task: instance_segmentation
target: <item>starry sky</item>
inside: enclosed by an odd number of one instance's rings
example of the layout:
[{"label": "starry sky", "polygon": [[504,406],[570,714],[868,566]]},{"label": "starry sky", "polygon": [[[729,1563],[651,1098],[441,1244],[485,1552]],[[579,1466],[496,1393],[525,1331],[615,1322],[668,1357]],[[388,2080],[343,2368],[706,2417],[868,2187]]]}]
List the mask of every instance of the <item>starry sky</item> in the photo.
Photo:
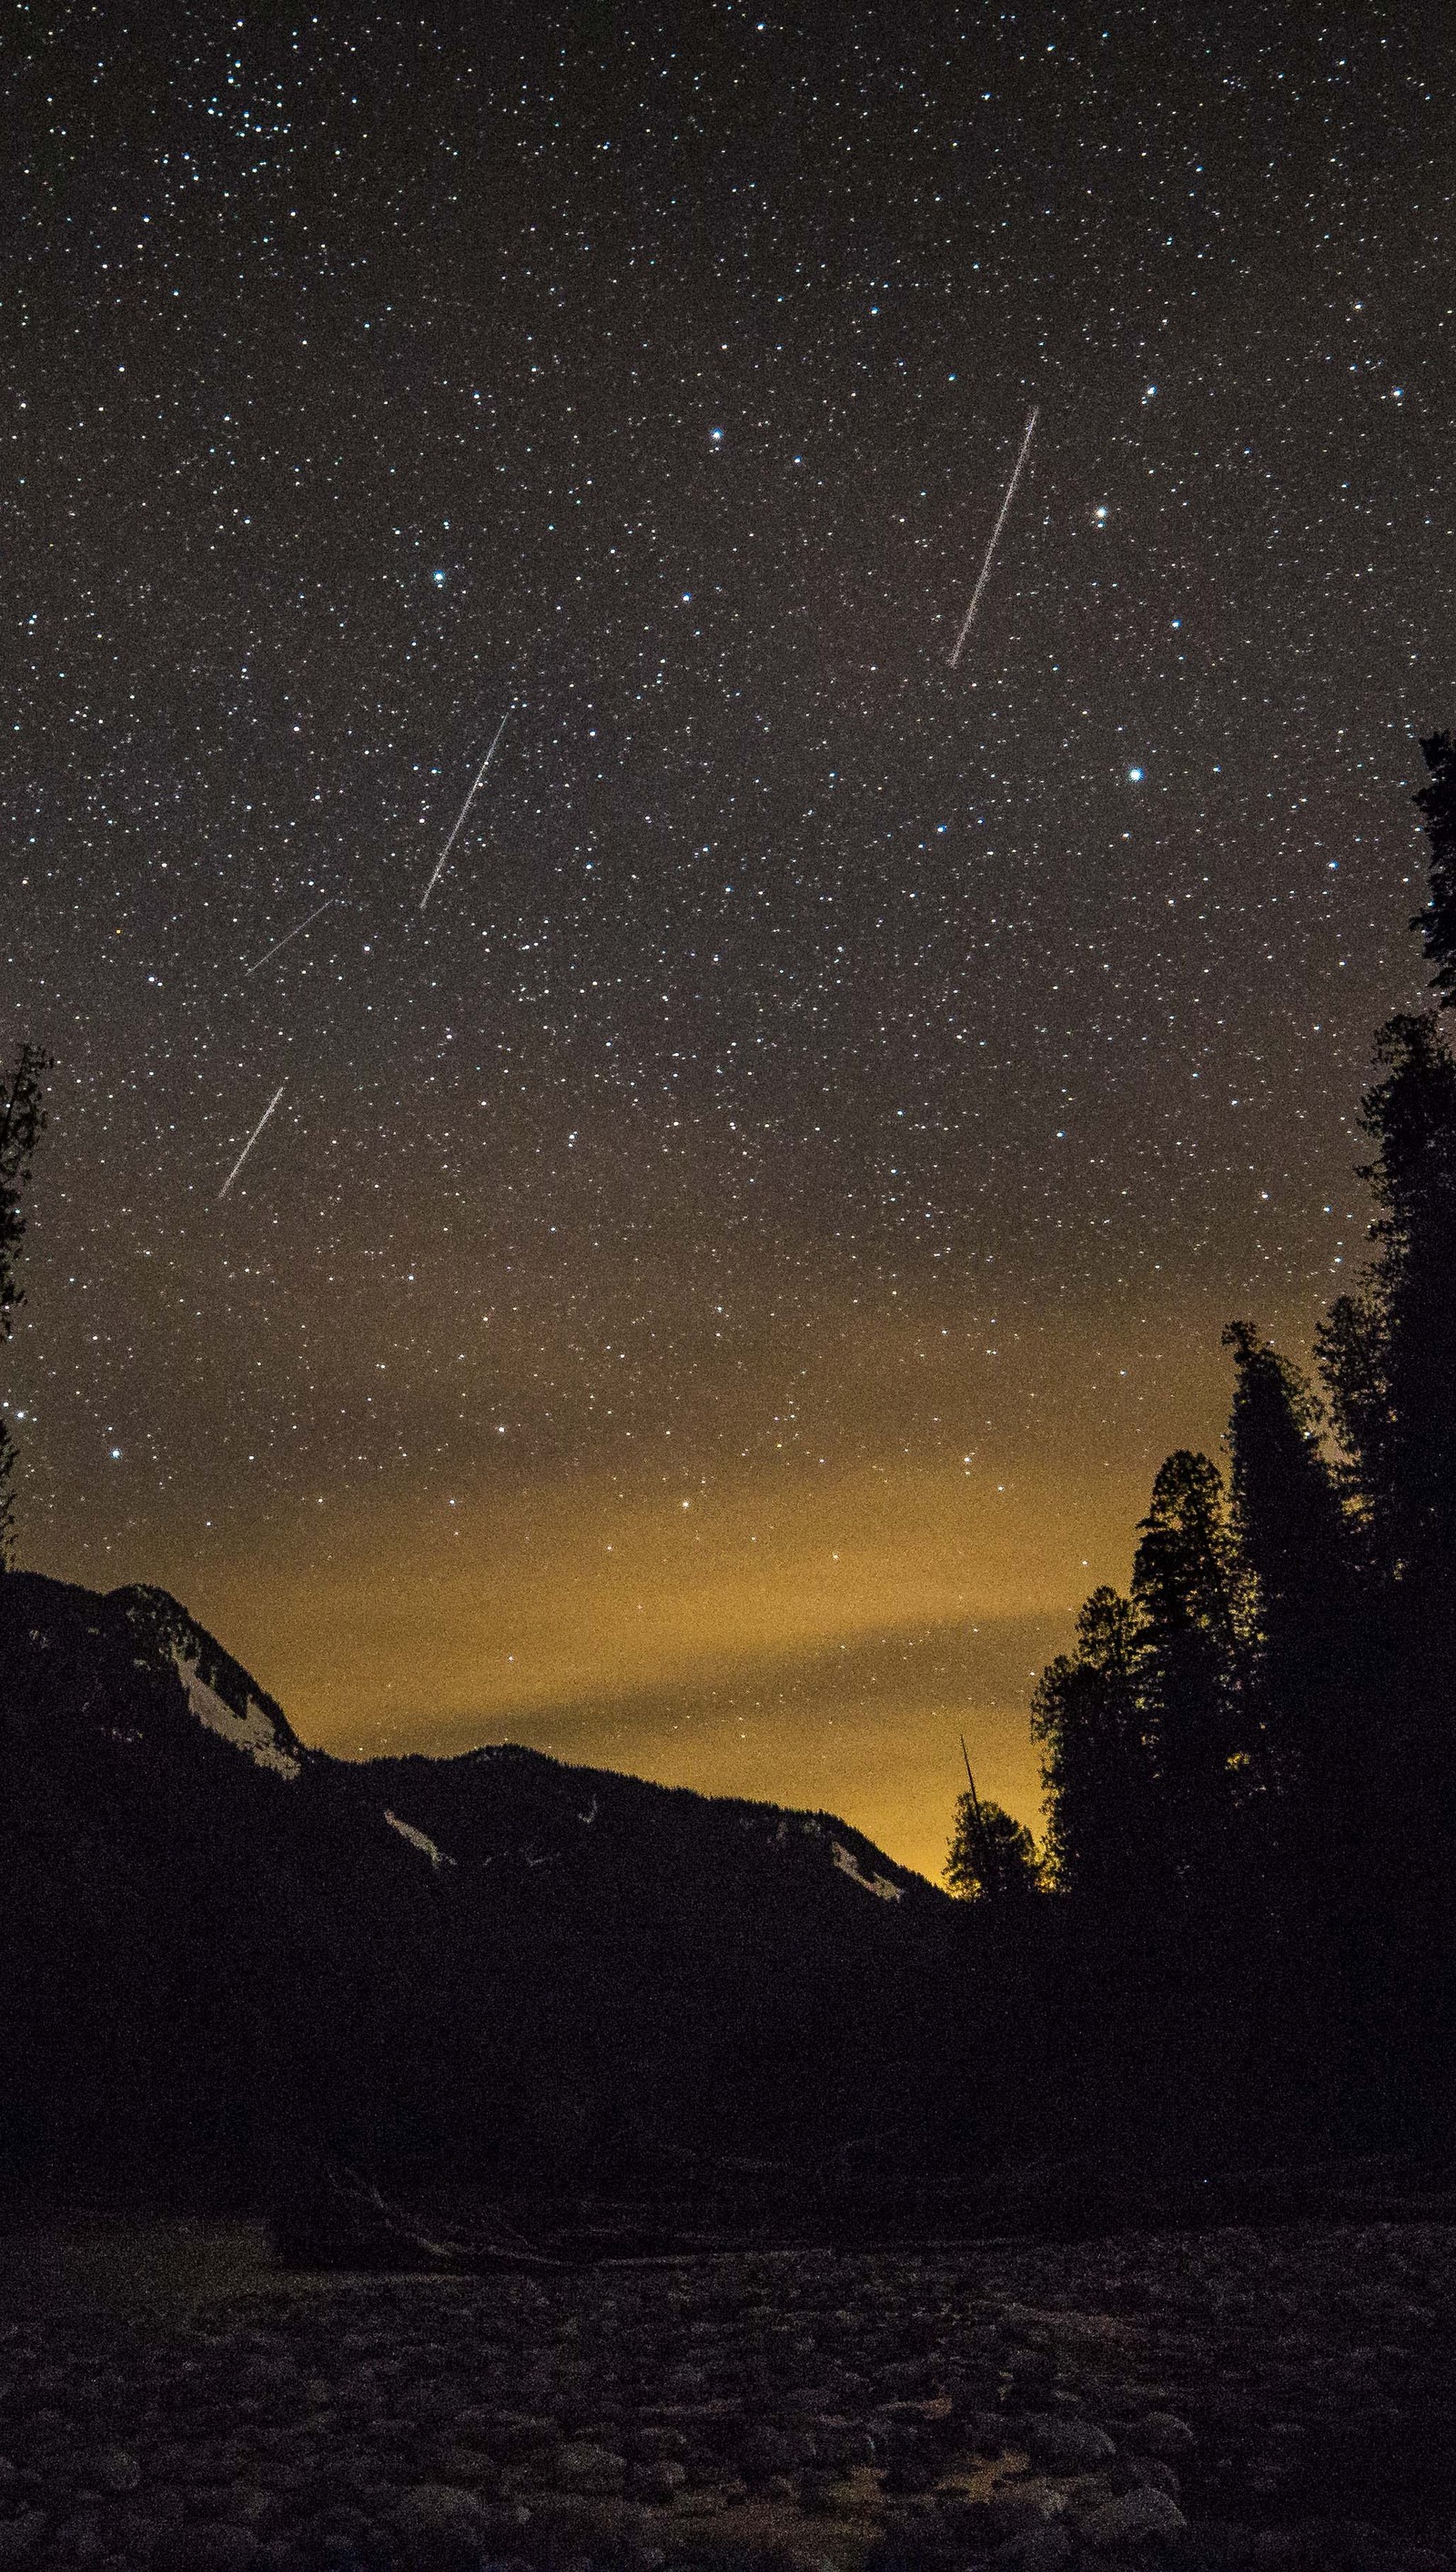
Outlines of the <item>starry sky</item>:
[{"label": "starry sky", "polygon": [[[1029,1685],[1095,1580],[1124,1578],[1151,1471],[1173,1444],[1216,1444],[1227,1392],[1220,1326],[1245,1313],[1297,1353],[1363,1253],[1355,1112],[1375,1022],[1419,993],[1419,732],[1456,719],[1451,227],[1456,33],[1441,10],[1180,5],[778,12],[697,0],[678,8],[22,10],[11,54],[3,507],[7,657],[0,1035],[57,1055],[6,1393],[23,1447],[19,1558],[64,1578],[165,1582],[279,1694],[303,1735],[345,1752],[513,1738],[679,1782],[838,1809],[911,1864],[940,1866],[967,1732],[983,1790],[1036,1818]],[[965,651],[948,665],[1033,406],[1036,431]],[[496,752],[427,900],[424,893],[502,716]]]}]

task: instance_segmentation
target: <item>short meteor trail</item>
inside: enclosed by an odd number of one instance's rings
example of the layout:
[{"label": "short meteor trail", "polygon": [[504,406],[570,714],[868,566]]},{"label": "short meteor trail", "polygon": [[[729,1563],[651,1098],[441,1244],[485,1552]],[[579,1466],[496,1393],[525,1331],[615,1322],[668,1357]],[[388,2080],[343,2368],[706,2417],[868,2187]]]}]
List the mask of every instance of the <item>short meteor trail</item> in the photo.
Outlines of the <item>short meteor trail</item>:
[{"label": "short meteor trail", "polygon": [[471,805],[484,777],[504,729],[511,709],[507,707],[468,792],[455,823],[444,845],[432,875],[424,891],[419,908],[422,912],[443,869],[451,849],[465,821]]},{"label": "short meteor trail", "polygon": [[293,928],[253,964],[244,968],[245,978],[257,971],[326,911],[339,901],[341,897],[330,897]]},{"label": "short meteor trail", "polygon": [[275,1110],[287,1086],[285,1082],[280,1084],[264,1113],[248,1139],[219,1191],[216,1202],[221,1202],[228,1192]]},{"label": "short meteor trail", "polygon": [[1028,418],[1022,443],[990,540],[979,576],[955,646],[949,658],[949,667],[956,667],[975,618],[991,570],[1001,533],[1026,462],[1038,416],[1038,408],[1034,406]]}]

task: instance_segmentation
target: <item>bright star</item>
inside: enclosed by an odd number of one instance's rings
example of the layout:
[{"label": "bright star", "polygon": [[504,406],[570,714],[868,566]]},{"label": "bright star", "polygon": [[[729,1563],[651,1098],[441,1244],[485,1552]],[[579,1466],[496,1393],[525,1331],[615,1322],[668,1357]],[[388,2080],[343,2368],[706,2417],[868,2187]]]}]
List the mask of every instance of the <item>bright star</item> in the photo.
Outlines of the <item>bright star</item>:
[{"label": "bright star", "polygon": [[1142,782],[1144,770],[1139,766],[1129,766],[1127,773],[1130,782]]}]

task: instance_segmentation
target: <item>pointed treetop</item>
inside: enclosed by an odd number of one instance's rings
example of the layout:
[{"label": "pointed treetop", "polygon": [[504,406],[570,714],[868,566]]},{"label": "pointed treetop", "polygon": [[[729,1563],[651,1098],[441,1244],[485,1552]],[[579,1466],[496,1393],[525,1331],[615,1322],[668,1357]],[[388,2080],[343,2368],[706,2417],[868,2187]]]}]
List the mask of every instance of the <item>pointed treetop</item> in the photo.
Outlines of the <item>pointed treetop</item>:
[{"label": "pointed treetop", "polygon": [[1435,732],[1420,744],[1431,782],[1412,798],[1424,817],[1431,849],[1429,898],[1410,926],[1421,931],[1424,955],[1434,965],[1431,981],[1443,1008],[1456,1006],[1456,740],[1450,732]]}]

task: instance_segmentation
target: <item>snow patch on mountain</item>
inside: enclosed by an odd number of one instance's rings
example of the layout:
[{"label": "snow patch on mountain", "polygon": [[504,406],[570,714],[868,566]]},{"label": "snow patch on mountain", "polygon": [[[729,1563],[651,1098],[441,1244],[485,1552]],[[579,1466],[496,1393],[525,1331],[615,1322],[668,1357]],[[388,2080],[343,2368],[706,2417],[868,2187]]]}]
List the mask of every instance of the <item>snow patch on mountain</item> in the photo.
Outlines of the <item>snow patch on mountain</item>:
[{"label": "snow patch on mountain", "polygon": [[[778,1814],[772,1834],[775,1846],[785,1846],[793,1840],[803,1838],[814,1839],[822,1836],[821,1824],[816,1816],[792,1812]],[[761,1818],[753,1813],[744,1816],[744,1829],[762,1828]]]},{"label": "snow patch on mountain", "polygon": [[244,1713],[239,1713],[201,1676],[198,1661],[188,1656],[180,1646],[174,1646],[173,1657],[194,1717],[238,1748],[247,1752],[259,1766],[271,1768],[289,1779],[297,1779],[301,1772],[300,1759],[279,1741],[274,1722],[250,1695]]},{"label": "snow patch on mountain", "polygon": [[830,1841],[834,1864],[854,1882],[883,1900],[899,1900],[903,1898],[905,1887],[880,1874],[868,1875],[862,1871],[855,1853],[838,1841]]},{"label": "snow patch on mountain", "polygon": [[384,1818],[389,1825],[412,1845],[428,1856],[436,1871],[446,1865],[453,1865],[457,1862],[445,1853],[423,1832],[399,1818],[385,1807]]}]

